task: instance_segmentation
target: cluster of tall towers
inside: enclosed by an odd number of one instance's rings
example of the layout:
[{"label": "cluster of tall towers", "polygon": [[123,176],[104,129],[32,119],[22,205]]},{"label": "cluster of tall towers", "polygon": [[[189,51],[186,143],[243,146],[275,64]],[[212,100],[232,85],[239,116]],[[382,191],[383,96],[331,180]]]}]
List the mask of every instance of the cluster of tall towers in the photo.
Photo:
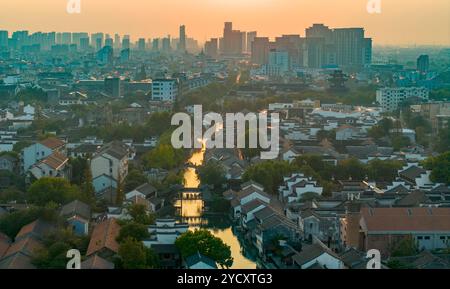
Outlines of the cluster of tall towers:
[{"label": "cluster of tall towers", "polygon": [[320,68],[328,66],[345,66],[359,68],[371,63],[372,57],[372,38],[365,38],[365,32],[363,28],[340,28],[332,29],[322,24],[315,24],[305,30],[305,38],[298,35],[284,35],[277,37],[273,41],[268,37],[258,37],[257,32],[245,32],[238,30],[234,30],[232,22],[226,22],[224,28],[223,37],[219,38],[213,38],[205,43],[205,52],[209,57],[228,56],[236,56],[244,54],[250,54],[252,62],[256,64],[267,64],[271,58],[279,58],[287,53],[290,66],[306,67],[311,68]]}]

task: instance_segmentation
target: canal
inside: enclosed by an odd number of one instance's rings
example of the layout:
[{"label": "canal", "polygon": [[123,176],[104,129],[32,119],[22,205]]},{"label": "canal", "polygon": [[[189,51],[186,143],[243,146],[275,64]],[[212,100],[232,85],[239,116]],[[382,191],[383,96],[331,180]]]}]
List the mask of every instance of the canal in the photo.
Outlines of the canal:
[{"label": "canal", "polygon": [[[201,198],[189,199],[183,196],[182,200],[178,200],[175,205],[182,220],[190,225],[191,229],[203,228],[208,230],[215,236],[223,240],[223,242],[230,246],[233,259],[234,259],[233,265],[230,269],[255,269],[257,266],[254,257],[246,250],[236,232],[228,216],[213,216],[215,217],[204,216],[204,202]],[[185,169],[184,176],[184,184],[185,188],[200,188],[200,182],[195,168],[189,167]],[[205,149],[194,152],[188,162],[196,166],[202,165],[204,159]],[[184,194],[189,194],[192,196],[196,192],[185,192]]]}]

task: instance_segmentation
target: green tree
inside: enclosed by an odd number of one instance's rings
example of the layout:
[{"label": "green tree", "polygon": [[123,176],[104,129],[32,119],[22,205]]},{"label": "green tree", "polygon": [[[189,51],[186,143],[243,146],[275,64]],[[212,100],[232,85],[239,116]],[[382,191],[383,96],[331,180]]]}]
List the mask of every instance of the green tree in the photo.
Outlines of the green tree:
[{"label": "green tree", "polygon": [[389,135],[390,134],[390,130],[394,128],[394,122],[389,118],[383,118],[382,120],[378,122],[378,124],[372,127],[368,132],[369,136],[375,138],[375,139],[379,139]]},{"label": "green tree", "polygon": [[35,253],[32,261],[35,266],[40,269],[66,269],[67,259],[66,255],[68,250],[73,249],[78,249],[83,256],[86,253],[89,242],[89,237],[85,236],[77,236],[69,229],[59,229],[46,236],[45,236],[43,241],[44,247]]},{"label": "green tree", "polygon": [[117,240],[120,244],[121,243],[126,240],[126,239],[131,238],[138,241],[142,241],[147,238],[149,237],[148,228],[147,226],[139,223],[131,222],[129,222],[121,226],[120,232],[118,238],[117,236]]},{"label": "green tree", "polygon": [[215,190],[220,189],[221,189],[223,185],[225,185],[227,181],[224,168],[223,167],[219,162],[213,161],[209,161],[202,166],[198,168],[198,175],[200,180],[202,184],[205,184],[213,186]]},{"label": "green tree", "polygon": [[382,160],[376,159],[369,162],[367,166],[367,172],[370,179],[377,181],[389,182],[394,181],[397,175],[398,170],[403,167],[403,162],[399,161]]},{"label": "green tree", "polygon": [[42,219],[49,222],[53,222],[57,220],[58,216],[56,209],[56,206],[50,205],[44,207],[36,207],[32,206],[27,209],[13,212],[4,216],[0,218],[0,231],[7,235],[11,238],[15,238],[15,237],[22,227],[38,219]]},{"label": "green tree", "polygon": [[340,179],[347,179],[351,178],[355,180],[364,180],[367,175],[366,167],[359,160],[354,158],[349,158],[351,159],[346,159],[339,162],[336,168],[336,177]]},{"label": "green tree", "polygon": [[132,204],[127,207],[128,213],[131,217],[133,221],[134,222],[139,224],[148,225],[153,224],[155,220],[154,215],[150,214],[147,209],[145,205],[141,204]]},{"label": "green tree", "polygon": [[148,179],[140,170],[134,169],[130,171],[125,179],[125,183],[124,187],[126,192],[132,191],[133,190],[139,186],[148,182]]},{"label": "green tree", "polygon": [[16,143],[15,143],[13,147],[13,151],[17,153],[19,153],[25,148],[33,144],[32,142],[28,141],[20,141]]},{"label": "green tree", "polygon": [[438,156],[429,158],[424,162],[425,167],[430,170],[431,170],[431,180],[435,182],[444,183],[448,185],[450,185],[450,151],[448,151]]},{"label": "green tree", "polygon": [[147,153],[143,157],[143,161],[144,165],[148,168],[160,168],[168,170],[176,168],[184,163],[185,158],[183,150],[179,150],[175,149],[169,144],[160,144],[154,149]]},{"label": "green tree", "polygon": [[222,239],[216,237],[210,232],[206,230],[197,230],[195,231],[189,231],[181,235],[175,242],[176,247],[179,249],[183,257],[186,258],[195,254],[198,252],[205,256],[210,258],[217,262],[220,266],[224,268],[228,268],[232,266],[233,262],[233,258],[231,255],[231,247],[225,244]]},{"label": "green tree", "polygon": [[450,150],[450,125],[445,129],[440,130],[437,140],[434,146],[435,150],[438,152],[442,153]]},{"label": "green tree", "polygon": [[407,147],[411,145],[411,142],[409,138],[402,135],[397,134],[392,136],[391,137],[391,144],[395,151],[399,151],[403,148]]},{"label": "green tree", "polygon": [[243,176],[243,181],[248,181],[252,180],[259,183],[264,186],[265,191],[272,194],[277,194],[278,188],[281,184],[284,176],[288,175],[293,172],[295,168],[285,161],[265,161],[267,162],[262,162],[249,167],[245,172]]},{"label": "green tree", "polygon": [[70,184],[67,180],[60,178],[54,178],[46,177],[38,180],[33,183],[28,190],[27,194],[27,198],[29,202],[40,206],[43,206],[50,202],[53,202],[59,204],[64,204],[76,199],[80,199],[82,197],[80,191],[78,187]]},{"label": "green tree", "polygon": [[391,256],[394,257],[400,257],[413,256],[417,254],[418,252],[417,244],[412,236],[409,236],[404,238],[396,244],[395,244],[391,250]]},{"label": "green tree", "polygon": [[123,269],[147,269],[147,255],[146,250],[142,242],[136,240],[132,238],[127,238],[120,244],[119,249],[118,255],[119,255],[121,261],[121,265]]}]

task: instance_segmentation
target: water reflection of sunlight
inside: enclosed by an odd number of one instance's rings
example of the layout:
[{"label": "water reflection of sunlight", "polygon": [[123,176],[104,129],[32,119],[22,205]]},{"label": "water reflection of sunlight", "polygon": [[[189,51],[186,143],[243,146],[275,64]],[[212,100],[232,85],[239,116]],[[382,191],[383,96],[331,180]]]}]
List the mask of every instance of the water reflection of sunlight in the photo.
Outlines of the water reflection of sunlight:
[{"label": "water reflection of sunlight", "polygon": [[[189,224],[190,230],[194,230],[207,227],[208,225],[208,219],[203,217],[204,201],[201,199],[190,199],[195,192],[185,192],[182,200],[178,200],[175,206],[178,209],[183,221]],[[208,229],[213,235],[222,239],[225,243],[231,247],[232,255],[234,259],[232,269],[256,269],[256,263],[245,257],[238,239],[236,235],[233,232],[231,227],[225,229]],[[184,180],[185,188],[197,188],[201,185],[195,168],[189,167],[184,171]],[[206,140],[201,139],[198,141],[202,143],[202,149],[195,151],[191,157],[187,162],[197,166],[203,165],[204,157],[206,150]]]}]

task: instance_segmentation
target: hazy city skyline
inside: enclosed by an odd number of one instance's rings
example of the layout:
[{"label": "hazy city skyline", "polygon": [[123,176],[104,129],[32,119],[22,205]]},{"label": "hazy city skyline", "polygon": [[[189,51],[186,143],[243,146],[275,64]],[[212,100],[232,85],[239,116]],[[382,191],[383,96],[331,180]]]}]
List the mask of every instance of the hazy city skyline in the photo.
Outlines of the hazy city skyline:
[{"label": "hazy city skyline", "polygon": [[406,0],[382,1],[382,14],[369,14],[366,9],[367,0],[342,0],[338,1],[318,0],[297,1],[289,0],[248,0],[244,1],[228,0],[199,0],[193,1],[171,0],[155,0],[148,4],[141,0],[115,1],[100,0],[92,1],[82,0],[82,14],[67,14],[66,9],[67,1],[51,0],[41,0],[31,4],[29,0],[18,0],[4,2],[0,11],[0,29],[15,30],[70,32],[97,32],[129,34],[136,40],[140,37],[151,38],[165,36],[169,33],[176,38],[180,24],[186,25],[186,35],[202,42],[211,37],[221,36],[223,29],[223,22],[232,21],[237,29],[244,31],[258,31],[258,35],[273,37],[283,34],[299,34],[304,37],[305,29],[314,23],[323,23],[332,27],[364,27],[367,34],[371,36],[377,45],[450,45],[450,2],[446,0],[434,0],[432,4],[417,0],[411,1]]}]

